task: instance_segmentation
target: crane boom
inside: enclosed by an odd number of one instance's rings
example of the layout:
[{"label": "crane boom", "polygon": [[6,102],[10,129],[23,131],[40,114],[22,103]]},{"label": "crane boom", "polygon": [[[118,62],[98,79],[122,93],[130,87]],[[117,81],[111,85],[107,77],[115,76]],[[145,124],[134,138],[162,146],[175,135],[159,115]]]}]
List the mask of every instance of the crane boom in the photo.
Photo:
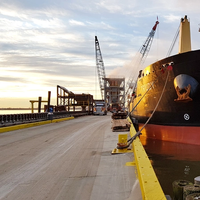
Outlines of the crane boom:
[{"label": "crane boom", "polygon": [[146,40],[142,46],[140,52],[142,55],[141,61],[145,59],[147,56],[151,47],[152,42],[154,37],[157,26],[159,23],[157,20],[154,26],[148,36]]},{"label": "crane boom", "polygon": [[[149,34],[147,38],[142,46],[139,51],[141,55],[141,57],[138,64],[140,67],[143,64],[150,50],[151,46],[155,33],[157,26],[159,23],[158,19],[155,24]],[[130,93],[130,91],[132,91],[134,87],[133,84],[134,86],[134,76],[131,75],[128,80],[126,84],[126,89],[125,96],[126,100],[127,98]]]},{"label": "crane boom", "polygon": [[104,99],[104,82],[105,76],[106,78],[104,64],[101,52],[99,42],[97,38],[97,36],[95,36],[95,44],[96,60],[96,64],[98,75],[100,88],[102,99],[103,101]]}]

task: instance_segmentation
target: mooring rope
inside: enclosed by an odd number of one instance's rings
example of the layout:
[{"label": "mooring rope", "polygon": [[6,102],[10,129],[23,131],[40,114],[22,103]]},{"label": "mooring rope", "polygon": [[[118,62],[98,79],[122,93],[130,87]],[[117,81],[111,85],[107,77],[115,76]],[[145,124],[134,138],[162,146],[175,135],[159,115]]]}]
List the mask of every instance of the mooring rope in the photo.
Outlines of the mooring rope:
[{"label": "mooring rope", "polygon": [[166,87],[169,75],[169,70],[167,76],[164,87],[163,88],[162,92],[158,101],[151,115],[143,126],[140,130],[139,132],[141,132],[150,120],[155,112],[162,98],[164,91]]},{"label": "mooring rope", "polygon": [[153,86],[157,79],[151,84],[151,85],[148,89],[143,95],[141,98],[134,107],[129,113],[128,116],[130,117],[131,114],[134,110],[144,97],[147,93]]},{"label": "mooring rope", "polygon": [[[128,148],[132,142],[136,139],[136,137],[140,135],[142,130],[143,130],[153,116],[161,100],[166,87],[169,75],[169,69],[168,72],[165,82],[162,92],[158,101],[151,115],[141,129],[132,137],[126,142],[128,142],[127,146],[121,147],[119,146],[116,148],[121,149]],[[145,94],[147,93],[150,88],[149,88]]]}]

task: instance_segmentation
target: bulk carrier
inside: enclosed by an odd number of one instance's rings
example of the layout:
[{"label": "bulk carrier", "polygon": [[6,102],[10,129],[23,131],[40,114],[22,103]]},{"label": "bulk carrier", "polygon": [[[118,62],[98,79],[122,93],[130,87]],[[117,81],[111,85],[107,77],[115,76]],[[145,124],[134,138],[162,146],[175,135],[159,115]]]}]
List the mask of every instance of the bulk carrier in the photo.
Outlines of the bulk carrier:
[{"label": "bulk carrier", "polygon": [[142,137],[151,138],[168,141],[200,145],[200,89],[199,85],[200,81],[200,50],[191,51],[190,23],[186,15],[181,21],[179,33],[179,54],[171,56],[158,61],[148,66],[143,70],[140,71],[137,81],[137,86],[134,92],[134,96],[131,101],[130,108],[131,112],[131,116],[133,119],[137,119],[140,131],[142,127]]}]

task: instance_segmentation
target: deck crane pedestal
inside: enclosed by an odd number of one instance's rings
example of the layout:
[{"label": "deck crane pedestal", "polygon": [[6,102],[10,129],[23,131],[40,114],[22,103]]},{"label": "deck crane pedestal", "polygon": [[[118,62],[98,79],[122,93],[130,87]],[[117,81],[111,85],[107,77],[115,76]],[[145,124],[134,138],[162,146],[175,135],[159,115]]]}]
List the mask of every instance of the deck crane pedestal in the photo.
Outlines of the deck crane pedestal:
[{"label": "deck crane pedestal", "polygon": [[[135,64],[141,67],[144,62],[150,50],[151,46],[155,33],[157,26],[159,23],[158,19],[155,24],[149,34],[143,45],[141,47],[139,51],[140,55],[140,59],[139,59],[138,63]],[[126,83],[125,101],[128,101],[128,97],[129,95],[132,96],[133,91],[135,87],[136,86],[132,86],[135,85],[134,82],[135,77],[134,77],[132,73],[131,75]]]}]

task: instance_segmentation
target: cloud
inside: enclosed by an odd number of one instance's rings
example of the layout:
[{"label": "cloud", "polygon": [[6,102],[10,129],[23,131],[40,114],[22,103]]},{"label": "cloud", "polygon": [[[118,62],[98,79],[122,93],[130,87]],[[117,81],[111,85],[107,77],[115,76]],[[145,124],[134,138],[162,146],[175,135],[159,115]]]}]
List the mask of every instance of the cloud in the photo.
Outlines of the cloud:
[{"label": "cloud", "polygon": [[169,23],[175,22],[179,22],[182,17],[183,19],[183,16],[170,14],[168,15],[163,16],[165,20],[164,22]]},{"label": "cloud", "polygon": [[81,26],[85,26],[85,24],[83,22],[79,21],[78,21],[71,19],[70,21],[69,19],[69,24],[74,25]]},{"label": "cloud", "polygon": [[136,7],[137,3],[137,1],[135,0],[133,1],[127,0],[126,3],[123,2],[119,0],[110,0],[109,2],[107,1],[100,1],[97,3],[95,4],[97,5],[102,9],[104,9],[111,13],[116,13],[123,14],[127,15],[126,14],[134,13],[134,8]]},{"label": "cloud", "polygon": [[[154,41],[150,52],[146,62],[147,65],[165,56],[180,22],[180,18],[187,14],[191,21],[192,30],[198,28],[199,20],[199,13],[198,9],[200,5],[199,1],[183,2],[179,0],[175,1],[171,0],[167,1],[145,0],[138,1],[127,0],[123,2],[119,0],[112,0],[108,2],[104,0],[90,0],[86,1],[74,0],[65,1],[61,0],[56,1],[50,0],[38,1],[14,0],[0,1],[0,44],[1,52],[0,57],[1,83],[6,84],[5,88],[1,87],[0,91],[0,95],[5,97],[11,94],[23,97],[30,95],[37,97],[43,93],[46,94],[48,90],[52,90],[55,98],[56,96],[56,85],[58,84],[76,92],[84,92],[99,93],[98,88],[97,73],[95,76],[96,65],[94,37],[96,34],[99,39],[107,77],[111,74],[127,76],[132,68],[132,61],[147,37],[155,22],[158,14],[160,23],[158,28],[159,38],[155,35]],[[198,47],[198,31],[192,34],[192,39],[196,49]],[[26,91],[30,91],[29,95]]]}]

